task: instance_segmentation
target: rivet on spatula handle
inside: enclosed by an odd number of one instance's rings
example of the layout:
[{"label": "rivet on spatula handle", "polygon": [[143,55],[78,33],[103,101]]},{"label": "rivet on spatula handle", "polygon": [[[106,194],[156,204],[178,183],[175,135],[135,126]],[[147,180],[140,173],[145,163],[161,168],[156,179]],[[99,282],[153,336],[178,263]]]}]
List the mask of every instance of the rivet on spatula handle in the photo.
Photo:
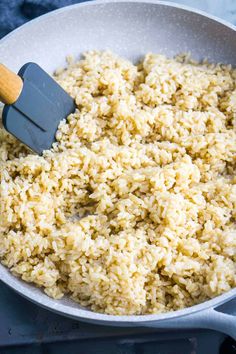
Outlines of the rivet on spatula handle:
[{"label": "rivet on spatula handle", "polygon": [[14,103],[15,102],[16,102],[19,97],[23,87],[23,82],[21,78],[6,67],[2,64],[0,64],[0,100],[4,103],[9,105]]}]

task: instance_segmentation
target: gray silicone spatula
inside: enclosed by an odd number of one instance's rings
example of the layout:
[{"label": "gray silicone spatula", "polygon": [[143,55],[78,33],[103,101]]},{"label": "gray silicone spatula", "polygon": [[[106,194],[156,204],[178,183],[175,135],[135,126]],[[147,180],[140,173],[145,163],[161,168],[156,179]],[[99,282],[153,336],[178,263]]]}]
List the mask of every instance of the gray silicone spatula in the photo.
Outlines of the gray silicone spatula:
[{"label": "gray silicone spatula", "polygon": [[75,111],[75,104],[73,99],[38,65],[34,63],[26,63],[20,70],[17,75],[0,63],[0,99],[5,105],[3,111],[2,122],[6,130],[35,152],[40,154],[45,150],[50,149],[55,139],[55,134],[61,120],[66,118],[71,113]]}]

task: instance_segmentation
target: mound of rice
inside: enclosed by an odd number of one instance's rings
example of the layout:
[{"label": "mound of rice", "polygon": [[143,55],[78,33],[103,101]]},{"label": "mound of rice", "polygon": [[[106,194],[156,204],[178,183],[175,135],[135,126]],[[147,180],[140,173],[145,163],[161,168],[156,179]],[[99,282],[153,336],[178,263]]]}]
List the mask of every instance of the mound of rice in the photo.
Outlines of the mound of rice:
[{"label": "mound of rice", "polygon": [[229,66],[196,63],[187,56],[179,56],[171,60],[161,55],[148,54],[138,66],[109,52],[90,51],[77,63],[69,57],[67,69],[56,71],[55,78],[76,100],[77,110],[61,123],[53,149],[45,152],[43,156],[35,156],[1,128],[0,133],[0,260],[16,275],[43,288],[49,296],[58,299],[67,294],[84,306],[89,306],[92,310],[114,315],[147,314],[175,310],[201,302],[227,291],[236,286],[236,178],[234,173],[236,165],[236,71]]}]

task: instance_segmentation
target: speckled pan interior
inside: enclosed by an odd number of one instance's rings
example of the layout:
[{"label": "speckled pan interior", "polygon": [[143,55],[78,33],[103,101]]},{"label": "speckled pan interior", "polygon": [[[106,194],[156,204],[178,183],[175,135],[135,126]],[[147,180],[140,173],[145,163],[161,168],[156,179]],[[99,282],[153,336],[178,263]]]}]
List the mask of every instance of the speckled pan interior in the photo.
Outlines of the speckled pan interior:
[{"label": "speckled pan interior", "polygon": [[[24,63],[31,61],[37,62],[46,70],[51,72],[58,67],[65,65],[65,55],[72,54],[78,57],[82,52],[92,49],[110,49],[115,52],[134,61],[136,61],[146,53],[151,51],[166,54],[172,57],[175,53],[190,51],[197,60],[206,57],[211,61],[229,63],[236,65],[236,32],[232,26],[203,15],[198,12],[194,12],[177,5],[152,1],[102,1],[85,3],[64,8],[41,17],[21,27],[0,41],[0,60],[14,70],[18,70]],[[118,317],[92,313],[88,310],[82,310],[80,306],[66,298],[60,301],[56,301],[47,297],[41,290],[23,282],[11,275],[7,269],[0,265],[0,279],[23,295],[39,304],[71,317],[87,319],[111,321],[135,322],[139,321],[165,319],[198,310],[215,305],[235,296],[234,290],[217,298],[189,309],[179,311],[171,314],[142,316],[128,316]]]},{"label": "speckled pan interior", "polygon": [[214,61],[236,64],[236,35],[234,30],[207,17],[204,17],[198,13],[194,13],[184,9],[153,2],[141,2],[123,1],[111,2],[103,1],[99,3],[94,2],[68,7],[39,18],[15,31],[4,40],[0,46],[0,55],[1,61],[7,64],[13,69],[17,69],[27,61],[35,61],[44,67],[47,71],[52,71],[57,67],[64,64],[64,59],[67,54],[73,54],[77,56],[84,51],[91,49],[110,49],[132,60],[136,60],[148,52],[161,52],[168,55],[173,55],[180,52],[191,51],[192,55],[197,58],[207,57]]}]

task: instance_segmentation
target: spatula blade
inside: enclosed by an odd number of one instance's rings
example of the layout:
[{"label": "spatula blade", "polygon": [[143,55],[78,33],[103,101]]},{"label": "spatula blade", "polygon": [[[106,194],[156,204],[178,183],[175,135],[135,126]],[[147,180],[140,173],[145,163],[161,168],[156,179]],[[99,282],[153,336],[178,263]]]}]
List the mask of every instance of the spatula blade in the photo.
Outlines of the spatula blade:
[{"label": "spatula blade", "polygon": [[60,85],[55,82],[40,66],[34,63],[26,63],[20,70],[18,74],[23,79],[24,83],[22,91],[17,101],[12,105],[6,105],[3,110],[3,124],[6,130],[38,154],[40,154],[45,150],[50,149],[55,140],[55,136],[59,123],[69,115],[75,111],[75,104],[73,99],[64,91]]}]

